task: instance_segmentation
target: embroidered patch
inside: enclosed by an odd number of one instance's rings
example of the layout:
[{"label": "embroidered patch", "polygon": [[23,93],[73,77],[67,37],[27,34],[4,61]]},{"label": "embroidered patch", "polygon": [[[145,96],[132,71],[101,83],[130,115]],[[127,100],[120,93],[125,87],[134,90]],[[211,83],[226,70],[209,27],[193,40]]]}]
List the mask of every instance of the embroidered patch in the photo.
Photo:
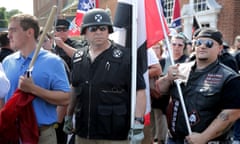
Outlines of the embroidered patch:
[{"label": "embroidered patch", "polygon": [[205,80],[205,83],[210,84],[214,84],[214,85],[218,84],[222,81],[223,75],[221,74],[208,74]]},{"label": "embroidered patch", "polygon": [[77,51],[74,56],[73,64],[74,63],[80,61],[81,61],[84,53],[83,51]]},{"label": "embroidered patch", "polygon": [[189,116],[189,122],[191,126],[196,125],[200,120],[199,115],[197,111],[192,111]]},{"label": "embroidered patch", "polygon": [[118,49],[114,49],[113,52],[113,56],[114,58],[118,58],[122,57],[123,53],[122,50]]}]

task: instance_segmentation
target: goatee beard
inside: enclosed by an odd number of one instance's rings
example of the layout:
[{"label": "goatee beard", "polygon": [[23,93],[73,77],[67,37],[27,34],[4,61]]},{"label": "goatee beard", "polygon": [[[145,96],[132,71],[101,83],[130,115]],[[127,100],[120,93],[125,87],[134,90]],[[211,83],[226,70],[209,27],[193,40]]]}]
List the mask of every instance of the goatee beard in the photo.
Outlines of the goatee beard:
[{"label": "goatee beard", "polygon": [[198,58],[199,61],[207,61],[209,59],[207,58]]}]

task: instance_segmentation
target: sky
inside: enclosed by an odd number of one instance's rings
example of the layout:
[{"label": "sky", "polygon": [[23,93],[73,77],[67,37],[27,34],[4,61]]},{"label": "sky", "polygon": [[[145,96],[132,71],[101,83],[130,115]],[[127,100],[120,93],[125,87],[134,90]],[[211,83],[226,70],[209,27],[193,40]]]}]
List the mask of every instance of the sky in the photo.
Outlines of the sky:
[{"label": "sky", "polygon": [[29,14],[33,14],[33,0],[0,0],[0,7],[5,7],[7,11],[9,11],[13,9],[17,9],[22,12],[25,13]]}]

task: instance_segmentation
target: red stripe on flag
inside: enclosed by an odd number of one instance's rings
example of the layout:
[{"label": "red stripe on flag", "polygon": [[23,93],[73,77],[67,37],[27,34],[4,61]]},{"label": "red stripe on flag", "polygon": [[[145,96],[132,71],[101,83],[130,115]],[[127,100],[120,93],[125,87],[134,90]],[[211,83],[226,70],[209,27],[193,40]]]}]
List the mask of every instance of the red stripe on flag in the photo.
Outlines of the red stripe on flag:
[{"label": "red stripe on flag", "polygon": [[84,12],[80,11],[77,11],[76,16],[75,22],[77,26],[80,26],[82,22],[82,19],[84,15]]},{"label": "red stripe on flag", "polygon": [[160,1],[159,4],[159,8],[157,5],[156,0],[145,0],[145,10],[146,24],[147,42],[147,46],[148,48],[155,44],[157,42],[163,39],[164,39],[164,34],[162,25],[159,11],[160,12],[162,13],[161,15],[163,20],[164,20],[164,28],[166,28],[166,32],[168,33],[169,32],[167,24],[164,16],[163,16],[162,7]]},{"label": "red stripe on flag", "polygon": [[89,0],[87,1],[83,0],[79,0],[78,5],[78,6],[75,18],[73,20],[71,23],[69,34],[71,36],[79,36],[80,34],[80,28],[82,21],[82,19],[84,15],[84,13],[91,9],[98,7],[98,2],[99,4],[98,0]]},{"label": "red stripe on flag", "polygon": [[180,4],[179,0],[175,0],[173,6],[172,22],[172,27],[177,28],[175,27],[180,27],[181,25],[181,19],[180,8]]}]

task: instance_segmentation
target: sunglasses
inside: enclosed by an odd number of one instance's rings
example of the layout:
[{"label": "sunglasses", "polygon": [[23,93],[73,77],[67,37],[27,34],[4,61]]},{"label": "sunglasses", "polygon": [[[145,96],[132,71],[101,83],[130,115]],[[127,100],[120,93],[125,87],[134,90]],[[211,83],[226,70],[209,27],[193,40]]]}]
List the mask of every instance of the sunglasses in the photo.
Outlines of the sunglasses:
[{"label": "sunglasses", "polygon": [[212,48],[214,44],[215,43],[211,40],[206,40],[204,41],[199,39],[195,41],[195,46],[201,46],[203,44],[208,48]]},{"label": "sunglasses", "polygon": [[88,30],[91,32],[95,32],[99,29],[101,31],[105,31],[109,28],[106,26],[91,26],[87,28],[89,29]]},{"label": "sunglasses", "polygon": [[176,43],[172,43],[172,46],[177,46],[182,47],[183,45],[184,44]]},{"label": "sunglasses", "polygon": [[56,31],[59,32],[64,31],[62,32],[67,32],[68,30],[69,29],[64,27],[63,27],[56,28]]}]

